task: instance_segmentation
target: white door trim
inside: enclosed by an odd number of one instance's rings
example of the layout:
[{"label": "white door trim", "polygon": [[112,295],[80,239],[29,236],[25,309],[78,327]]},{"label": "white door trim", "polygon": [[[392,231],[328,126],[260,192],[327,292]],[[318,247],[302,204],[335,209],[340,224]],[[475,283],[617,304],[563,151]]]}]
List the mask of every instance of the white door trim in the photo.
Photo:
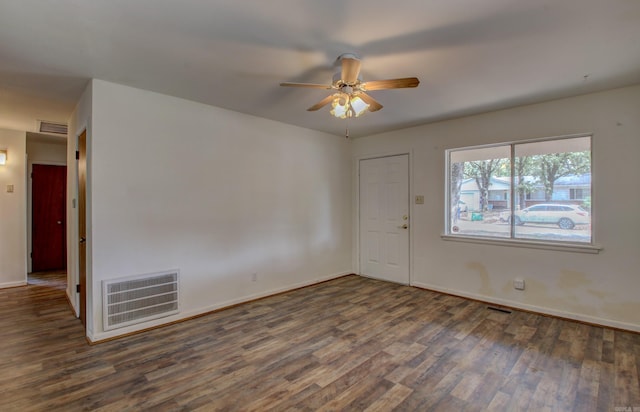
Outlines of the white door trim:
[{"label": "white door trim", "polygon": [[[355,214],[354,212],[355,221],[353,235],[356,253],[354,253],[353,263],[357,274],[361,275],[360,260],[361,253],[360,230],[360,161],[365,160],[396,156],[407,155],[409,165],[408,169],[409,191],[408,207],[410,219],[410,225],[414,224],[414,202],[411,200],[414,198],[413,177],[413,150],[396,152],[384,152],[358,156],[354,156],[353,160],[354,168],[354,174],[353,178],[355,190]],[[414,231],[410,229],[409,234],[409,285],[413,286],[414,251],[413,247],[414,243]]]}]

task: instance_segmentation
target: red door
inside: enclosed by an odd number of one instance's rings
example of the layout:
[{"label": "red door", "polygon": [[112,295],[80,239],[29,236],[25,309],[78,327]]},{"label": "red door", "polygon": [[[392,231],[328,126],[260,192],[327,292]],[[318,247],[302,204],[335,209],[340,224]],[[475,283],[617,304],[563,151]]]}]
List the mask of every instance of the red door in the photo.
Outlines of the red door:
[{"label": "red door", "polygon": [[34,164],[32,172],[32,271],[34,272],[66,269],[66,166],[44,165]]}]

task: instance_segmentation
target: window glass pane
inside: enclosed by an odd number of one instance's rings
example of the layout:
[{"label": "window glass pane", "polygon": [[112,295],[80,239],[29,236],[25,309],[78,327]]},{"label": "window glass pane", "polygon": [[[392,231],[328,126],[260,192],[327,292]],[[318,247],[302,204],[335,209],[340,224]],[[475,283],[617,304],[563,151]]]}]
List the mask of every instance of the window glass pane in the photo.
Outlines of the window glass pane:
[{"label": "window glass pane", "polygon": [[501,212],[510,208],[510,155],[511,149],[509,145],[486,147],[455,151],[450,153],[449,165],[450,199],[449,227],[452,234],[491,237],[511,237],[510,226],[506,221],[500,221]]},{"label": "window glass pane", "polygon": [[447,206],[448,234],[470,236],[591,243],[591,137],[564,138],[534,142],[467,148],[449,151],[449,189]]},{"label": "window glass pane", "polygon": [[591,217],[587,210],[590,206],[591,180],[591,154],[589,137],[515,144],[516,183],[515,234],[515,238],[540,240],[582,242],[591,243]]}]

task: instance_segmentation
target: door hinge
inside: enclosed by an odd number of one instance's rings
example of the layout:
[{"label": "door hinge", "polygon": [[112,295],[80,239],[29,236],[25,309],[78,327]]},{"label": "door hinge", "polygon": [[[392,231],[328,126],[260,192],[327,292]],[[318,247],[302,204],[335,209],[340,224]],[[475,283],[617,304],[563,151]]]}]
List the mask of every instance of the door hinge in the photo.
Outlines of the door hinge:
[{"label": "door hinge", "polygon": [[80,156],[80,152],[78,150],[77,152],[76,150],[75,155],[76,160],[79,160]]},{"label": "door hinge", "polygon": [[81,291],[81,286],[82,285],[78,284],[76,286],[76,293],[80,293]]},{"label": "door hinge", "polygon": [[30,252],[30,256],[32,259],[33,255],[33,252]]}]

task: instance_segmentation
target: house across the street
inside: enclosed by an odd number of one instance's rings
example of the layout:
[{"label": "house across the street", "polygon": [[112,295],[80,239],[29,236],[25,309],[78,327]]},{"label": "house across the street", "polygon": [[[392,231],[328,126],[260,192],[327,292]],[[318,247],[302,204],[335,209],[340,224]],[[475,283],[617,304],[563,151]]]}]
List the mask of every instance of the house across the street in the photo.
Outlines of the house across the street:
[{"label": "house across the street", "polygon": [[[530,184],[533,189],[525,194],[525,203],[519,207],[523,208],[542,203],[561,203],[582,205],[591,195],[590,191],[591,183],[591,173],[579,175],[571,175],[562,177],[555,181],[553,194],[550,200],[545,199],[544,185],[534,176],[524,176],[523,181]],[[501,210],[509,208],[511,179],[507,177],[491,177],[488,193],[488,210]],[[480,190],[474,177],[463,180],[461,187],[460,198],[470,211],[481,209],[480,200]],[[517,178],[515,184],[518,185]]]}]

